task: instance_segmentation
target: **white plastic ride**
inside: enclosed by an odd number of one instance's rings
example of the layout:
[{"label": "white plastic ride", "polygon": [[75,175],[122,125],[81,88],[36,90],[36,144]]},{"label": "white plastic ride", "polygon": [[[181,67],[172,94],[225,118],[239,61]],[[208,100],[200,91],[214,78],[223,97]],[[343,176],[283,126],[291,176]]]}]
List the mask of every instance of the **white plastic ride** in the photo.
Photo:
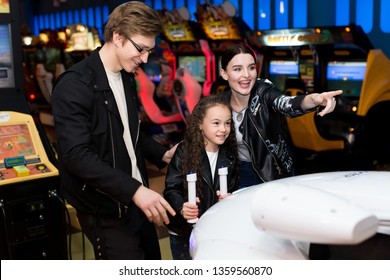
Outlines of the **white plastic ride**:
[{"label": "white plastic ride", "polygon": [[240,190],[210,208],[198,221],[193,230],[190,240],[190,249],[193,259],[309,259],[309,243],[339,245],[353,245],[362,243],[377,234],[385,235],[390,241],[390,172],[380,171],[340,171],[302,175],[273,181]]}]

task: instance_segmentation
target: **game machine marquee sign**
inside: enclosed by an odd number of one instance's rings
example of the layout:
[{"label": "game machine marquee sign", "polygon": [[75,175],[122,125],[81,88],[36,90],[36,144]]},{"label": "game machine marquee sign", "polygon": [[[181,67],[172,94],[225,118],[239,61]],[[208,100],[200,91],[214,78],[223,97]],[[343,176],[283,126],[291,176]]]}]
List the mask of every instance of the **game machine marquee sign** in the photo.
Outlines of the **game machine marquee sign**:
[{"label": "game machine marquee sign", "polygon": [[321,30],[312,28],[314,29],[285,29],[281,30],[265,31],[254,33],[258,38],[259,42],[264,46],[298,46],[314,44],[332,44],[334,41],[331,32],[326,29]]}]

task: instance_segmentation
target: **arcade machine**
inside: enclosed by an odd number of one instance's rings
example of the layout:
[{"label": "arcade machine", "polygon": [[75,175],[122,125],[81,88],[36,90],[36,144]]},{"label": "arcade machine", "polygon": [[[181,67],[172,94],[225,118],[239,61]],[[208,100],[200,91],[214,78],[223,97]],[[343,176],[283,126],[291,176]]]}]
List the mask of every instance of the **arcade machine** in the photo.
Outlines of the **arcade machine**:
[{"label": "arcade machine", "polygon": [[[292,30],[286,30],[252,31],[249,36],[251,42],[262,54],[264,58],[263,66],[261,70],[261,76],[270,80],[281,90],[292,96],[299,94],[304,94],[323,91],[319,88],[320,82],[317,77],[320,75],[318,51],[313,47],[313,37],[304,29],[300,29]],[[344,142],[340,139],[327,139],[320,135],[315,123],[315,111],[301,117],[293,119],[287,118],[287,124],[289,133],[294,147],[301,149],[317,152],[344,149]]]},{"label": "arcade machine", "polygon": [[67,68],[73,64],[73,60],[64,51],[66,43],[65,33],[62,29],[56,30],[45,29],[40,31],[39,36],[35,37],[30,34],[26,34],[22,35],[22,42],[23,60],[25,75],[25,81],[24,81],[27,98],[31,113],[38,116],[43,125],[53,127],[54,123],[50,105],[51,93],[54,80]]},{"label": "arcade machine", "polygon": [[177,106],[176,99],[173,93],[172,89],[174,77],[173,69],[169,63],[169,57],[165,54],[170,54],[167,43],[158,37],[156,41],[156,45],[153,53],[149,55],[147,63],[142,65],[135,74],[135,80],[137,84],[138,96],[140,103],[140,110],[141,128],[144,133],[152,136],[155,140],[168,147],[172,146],[181,140],[185,129],[185,124],[181,114]]},{"label": "arcade machine", "polygon": [[0,70],[1,74],[0,83],[0,213],[0,259],[67,259],[67,254],[64,209],[64,205],[59,196],[59,174],[55,166],[56,160],[54,152],[40,123],[32,118],[25,96],[23,82],[23,76],[17,73],[23,73],[21,53],[21,40],[18,23],[13,19],[18,18],[18,1],[9,1],[9,11],[0,13]]},{"label": "arcade machine", "polygon": [[223,91],[227,83],[218,78],[220,75],[220,62],[221,56],[227,47],[231,44],[245,40],[245,35],[250,29],[244,21],[240,17],[236,17],[236,10],[233,4],[226,0],[223,3],[217,6],[207,2],[207,1],[203,4],[197,6],[197,11],[195,15],[197,19],[198,24],[205,34],[209,43],[211,51],[215,57],[215,62],[212,66],[212,79],[214,83],[208,90],[210,93],[212,86],[213,92],[211,93],[217,93]]},{"label": "arcade machine", "polygon": [[[330,90],[343,89],[343,94],[337,98],[337,105],[334,112],[323,117],[318,117],[314,112],[295,119],[286,119],[294,146],[300,148],[315,152],[332,151],[340,151],[344,154],[356,159],[367,159],[371,161],[388,159],[390,155],[389,143],[390,139],[389,129],[384,129],[382,120],[390,106],[390,97],[388,93],[390,88],[390,80],[382,78],[388,76],[390,71],[390,62],[380,49],[374,49],[369,39],[360,26],[352,25],[348,26],[308,28],[304,29],[273,30],[252,32],[250,36],[252,42],[264,53],[265,59],[263,77],[270,79],[289,94],[306,94]],[[274,65],[286,64],[291,65],[294,63],[298,66],[299,72],[295,70],[292,74],[288,65],[282,69]]]},{"label": "arcade machine", "polygon": [[[150,71],[152,67],[150,64],[154,65],[150,62],[146,65],[144,67],[137,70],[136,77],[138,89],[138,94],[144,110],[146,114],[150,121],[156,124],[164,124],[177,122],[181,122],[182,120],[180,113],[169,110],[171,106],[176,106],[176,104],[159,105],[163,102],[155,100],[158,98],[165,100],[169,103],[168,100],[171,96],[173,92],[166,92],[158,91],[160,94],[156,97],[157,94],[156,83],[158,83],[158,86],[162,85],[169,88],[168,84],[169,82],[163,79],[171,79],[170,85],[173,81],[173,79],[169,77],[174,73],[170,73],[172,68],[162,65],[161,76],[155,74],[158,70]],[[165,111],[159,107],[164,107]]]},{"label": "arcade machine", "polygon": [[75,63],[80,61],[89,55],[91,51],[102,45],[99,34],[96,28],[90,26],[86,26],[82,24],[68,24],[65,30],[66,38],[66,43],[67,45],[65,49],[65,53],[68,53],[72,58]]},{"label": "arcade machine", "polygon": [[176,96],[179,109],[185,122],[199,100],[203,96],[209,95],[212,82],[216,79],[213,75],[213,68],[215,64],[215,58],[212,53],[202,31],[195,22],[191,21],[189,12],[184,6],[178,9],[171,11],[164,10],[159,11],[164,26],[162,38],[169,43],[170,50],[173,54],[174,60],[171,65],[175,74],[175,78],[173,84],[173,92]]},{"label": "arcade machine", "polygon": [[135,76],[138,88],[138,94],[144,111],[151,122],[155,124],[165,124],[169,123],[182,122],[181,116],[177,109],[172,90],[172,86],[174,78],[173,68],[170,62],[174,58],[169,56],[171,53],[166,42],[162,40],[159,36],[156,40],[156,45],[153,52],[148,57],[147,63],[142,65],[142,68],[139,68]]}]

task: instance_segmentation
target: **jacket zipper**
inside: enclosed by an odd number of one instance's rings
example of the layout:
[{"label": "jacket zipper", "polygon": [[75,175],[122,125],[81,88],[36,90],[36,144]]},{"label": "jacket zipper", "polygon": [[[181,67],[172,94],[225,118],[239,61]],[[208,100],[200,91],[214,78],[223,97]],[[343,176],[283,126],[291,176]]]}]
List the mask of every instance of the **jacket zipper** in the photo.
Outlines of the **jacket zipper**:
[{"label": "jacket zipper", "polygon": [[[115,148],[113,140],[112,120],[111,117],[109,110],[107,110],[108,119],[109,123],[110,135],[111,144],[113,157],[113,168],[116,168],[116,163]],[[122,211],[120,206],[120,202],[119,202],[111,196],[99,190],[98,191],[108,196],[116,202],[117,202],[118,210],[118,216],[120,220],[122,216]],[[105,96],[106,98],[105,103],[108,107],[107,93],[105,91]]]},{"label": "jacket zipper", "polygon": [[[141,120],[139,120],[137,130],[137,134],[135,143],[134,148],[134,150],[135,156],[136,154],[135,150],[138,142],[140,131],[140,126]],[[147,186],[146,181],[143,176],[141,172],[139,172],[142,180],[142,184],[145,186]],[[137,162],[138,164],[138,159]]]},{"label": "jacket zipper", "polygon": [[202,179],[206,182],[208,182],[207,184],[209,186],[207,187],[211,189],[212,197],[213,202],[215,197],[214,190],[211,186],[214,186],[213,182],[212,184],[208,184],[209,182],[207,180],[206,179],[203,173],[204,172],[200,172],[202,173]]},{"label": "jacket zipper", "polygon": [[[250,116],[248,114],[248,117],[250,120],[253,126],[256,130],[258,134],[265,146],[268,151],[274,159],[276,166],[277,164],[278,170],[281,170],[280,166],[279,166],[277,161],[274,155],[268,148],[262,136],[254,122]],[[253,153],[251,153],[252,162],[252,166],[253,168],[256,172],[260,178],[261,180],[262,178],[263,182],[268,182],[264,180],[263,177],[260,176],[257,171],[253,164]],[[249,145],[246,143],[244,139],[243,140],[244,144],[246,145],[249,150]]]},{"label": "jacket zipper", "polygon": [[135,144],[135,148],[137,146],[139,135],[140,129],[140,125],[141,121],[140,119],[138,125],[137,130],[137,134]]}]

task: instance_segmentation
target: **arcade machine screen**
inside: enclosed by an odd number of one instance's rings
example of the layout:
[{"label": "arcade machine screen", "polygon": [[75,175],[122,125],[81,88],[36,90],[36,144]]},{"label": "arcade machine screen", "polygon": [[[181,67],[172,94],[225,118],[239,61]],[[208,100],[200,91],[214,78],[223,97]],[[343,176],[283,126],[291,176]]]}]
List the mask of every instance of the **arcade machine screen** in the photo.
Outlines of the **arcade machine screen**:
[{"label": "arcade machine screen", "polygon": [[153,58],[148,60],[148,63],[144,64],[143,66],[143,70],[150,80],[156,83],[160,82],[161,78],[161,68],[158,57],[153,57]]},{"label": "arcade machine screen", "polygon": [[307,92],[312,93],[314,90],[314,72],[315,67],[313,61],[314,60],[306,60],[302,59],[301,58],[299,67],[300,77],[303,82],[304,82],[306,89]]},{"label": "arcade machine screen", "polygon": [[366,67],[366,62],[339,61],[332,61],[327,64],[327,86],[328,90],[335,90],[339,89],[343,90],[343,96],[348,97],[353,97],[358,98],[360,95],[363,80],[365,75]]},{"label": "arcade machine screen", "polygon": [[269,70],[269,79],[274,83],[276,87],[283,91],[285,90],[285,83],[287,79],[292,78],[299,78],[299,68],[298,64],[294,61],[280,60],[272,60],[270,61]]},{"label": "arcade machine screen", "polygon": [[7,88],[14,87],[14,83],[12,61],[12,55],[10,37],[10,29],[8,24],[0,24],[0,88]]},{"label": "arcade machine screen", "polygon": [[204,56],[180,56],[178,60],[178,67],[187,69],[196,80],[198,82],[205,82],[206,78],[206,57]]}]

